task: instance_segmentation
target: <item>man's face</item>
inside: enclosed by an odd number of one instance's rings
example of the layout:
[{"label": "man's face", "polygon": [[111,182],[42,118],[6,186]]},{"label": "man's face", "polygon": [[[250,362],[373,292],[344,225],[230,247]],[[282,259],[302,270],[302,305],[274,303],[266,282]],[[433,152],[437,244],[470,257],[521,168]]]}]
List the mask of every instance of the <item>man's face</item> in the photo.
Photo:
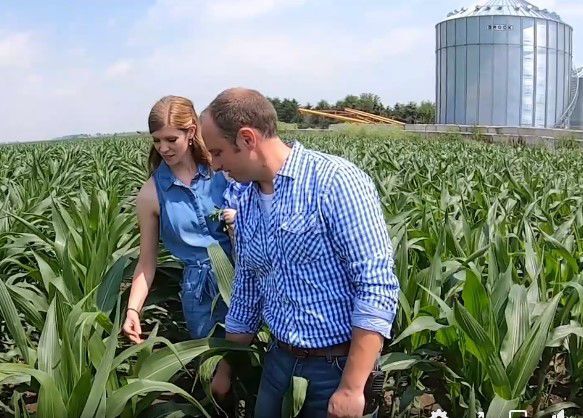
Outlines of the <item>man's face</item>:
[{"label": "man's face", "polygon": [[254,180],[250,170],[250,151],[245,147],[238,147],[227,140],[219,129],[210,115],[204,113],[200,119],[203,139],[208,150],[212,157],[212,168],[216,171],[224,171],[238,182],[246,182]]}]

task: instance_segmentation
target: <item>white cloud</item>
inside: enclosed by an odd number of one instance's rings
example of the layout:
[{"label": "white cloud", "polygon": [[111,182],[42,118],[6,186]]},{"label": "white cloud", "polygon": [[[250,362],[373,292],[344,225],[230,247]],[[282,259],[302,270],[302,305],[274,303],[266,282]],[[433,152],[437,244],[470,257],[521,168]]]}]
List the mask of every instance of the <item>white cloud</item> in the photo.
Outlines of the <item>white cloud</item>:
[{"label": "white cloud", "polygon": [[83,60],[88,58],[89,54],[86,48],[79,47],[75,47],[67,51],[71,58],[71,59],[78,60]]},{"label": "white cloud", "polygon": [[148,9],[147,16],[148,20],[155,22],[160,22],[168,20],[188,20],[200,15],[202,13],[211,18],[217,20],[238,20],[250,18],[262,15],[290,7],[295,7],[304,4],[307,0],[202,0],[198,1],[184,0],[158,0]]},{"label": "white cloud", "polygon": [[[40,33],[34,28],[15,33],[0,30],[0,77],[3,95],[12,99],[0,103],[0,114],[4,115],[1,139],[39,139],[75,133],[109,132],[144,129],[149,108],[161,96],[171,94],[187,95],[200,110],[223,89],[234,86],[253,87],[270,96],[296,98],[303,104],[324,99],[332,103],[348,94],[371,92],[379,95],[385,104],[434,99],[434,63],[435,24],[443,19],[449,10],[470,4],[472,0],[404,0],[400,2],[368,2],[350,6],[350,14],[343,10],[349,2],[312,2],[304,0],[197,0],[155,0],[149,9],[145,5],[131,26],[125,28],[114,9],[103,21],[103,30],[112,25],[120,41],[97,50],[93,39],[84,39],[81,33],[73,42],[58,43],[57,28],[44,27]],[[536,4],[557,12],[575,28],[575,50],[583,47],[575,16],[583,16],[583,4],[576,0],[532,0]],[[339,4],[327,14],[324,3]],[[133,38],[134,44],[123,43],[124,38]]]},{"label": "white cloud", "polygon": [[31,33],[13,33],[0,38],[0,68],[29,68],[33,65],[37,58],[37,48],[35,44]]},{"label": "white cloud", "polygon": [[27,84],[28,83],[32,85],[40,85],[43,81],[44,80],[43,76],[42,76],[38,74],[31,74],[27,76],[26,77]]},{"label": "white cloud", "polygon": [[105,74],[106,79],[116,79],[121,78],[126,76],[132,72],[133,66],[132,60],[120,60],[110,66],[106,69]]},{"label": "white cloud", "polygon": [[306,0],[216,0],[207,3],[207,12],[209,16],[215,20],[243,20],[256,17],[262,15],[272,12],[278,9],[297,6],[304,4]]},{"label": "white cloud", "polygon": [[[151,45],[156,42],[157,34],[167,35],[167,26],[179,23],[184,25],[184,37],[196,31],[198,25],[204,25],[207,21],[221,22],[243,21],[305,4],[307,0],[201,0],[197,1],[187,0],[157,0],[147,10],[143,18],[135,24],[130,33],[127,45],[134,46],[139,44],[146,45]],[[220,28],[228,31],[230,28]]]},{"label": "white cloud", "polygon": [[263,77],[268,77],[272,75],[303,77],[307,76],[316,77],[320,74],[338,67],[340,63],[346,60],[347,56],[337,55],[333,50],[326,50],[324,42],[316,40],[309,40],[280,35],[270,37],[256,36],[234,37],[229,39],[219,48],[215,48],[216,57],[212,60],[221,72],[233,72],[254,75],[258,81]]},{"label": "white cloud", "polygon": [[[68,58],[73,55],[70,50],[58,52],[58,47],[50,45],[44,49],[57,71],[51,72],[39,71],[43,79],[28,75],[26,91],[16,88],[24,79],[15,77],[7,94],[16,97],[20,104],[7,107],[4,114],[17,115],[25,108],[25,103],[32,103],[36,123],[8,125],[4,132],[11,139],[27,138],[32,139],[52,137],[72,133],[111,132],[144,128],[149,106],[162,96],[168,94],[180,94],[191,98],[200,110],[222,90],[236,85],[257,88],[268,96],[295,97],[302,103],[313,102],[323,98],[333,102],[348,94],[368,91],[380,94],[389,103],[394,102],[394,94],[384,79],[377,77],[390,68],[388,61],[409,54],[407,48],[421,36],[417,30],[394,27],[383,37],[378,29],[372,40],[366,35],[331,31],[315,38],[310,31],[276,34],[266,37],[254,30],[244,31],[212,30],[204,39],[186,36],[173,43],[157,42],[142,50],[138,48],[126,50],[126,57],[101,66],[86,60],[62,60],[64,54]],[[123,85],[112,82],[123,78]]]}]

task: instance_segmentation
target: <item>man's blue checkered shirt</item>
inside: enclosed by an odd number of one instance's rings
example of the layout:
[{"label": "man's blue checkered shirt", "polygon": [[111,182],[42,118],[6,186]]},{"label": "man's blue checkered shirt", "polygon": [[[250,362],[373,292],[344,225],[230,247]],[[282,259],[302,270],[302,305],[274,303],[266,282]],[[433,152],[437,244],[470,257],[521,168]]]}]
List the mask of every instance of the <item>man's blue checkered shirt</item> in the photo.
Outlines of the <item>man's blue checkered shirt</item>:
[{"label": "man's blue checkered shirt", "polygon": [[320,348],[350,341],[353,327],[375,331],[388,338],[397,307],[399,284],[393,272],[393,250],[384,220],[378,194],[371,179],[353,164],[341,158],[305,149],[297,142],[274,181],[274,195],[270,217],[266,218],[260,208],[258,187],[255,183],[242,194],[236,221],[237,258],[235,280],[231,305],[226,320],[226,330],[231,333],[255,333],[263,320],[276,338],[286,343],[303,348]]}]

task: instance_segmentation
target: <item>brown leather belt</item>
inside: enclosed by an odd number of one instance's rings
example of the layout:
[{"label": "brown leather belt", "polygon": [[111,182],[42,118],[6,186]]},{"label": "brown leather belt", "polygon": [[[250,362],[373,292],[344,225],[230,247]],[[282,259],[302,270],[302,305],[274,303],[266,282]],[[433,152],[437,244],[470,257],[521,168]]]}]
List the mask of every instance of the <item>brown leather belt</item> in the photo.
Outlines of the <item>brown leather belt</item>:
[{"label": "brown leather belt", "polygon": [[347,356],[349,353],[350,345],[350,341],[343,343],[327,347],[319,348],[304,348],[296,347],[276,339],[277,346],[289,352],[295,356],[299,358],[318,357],[332,357]]}]

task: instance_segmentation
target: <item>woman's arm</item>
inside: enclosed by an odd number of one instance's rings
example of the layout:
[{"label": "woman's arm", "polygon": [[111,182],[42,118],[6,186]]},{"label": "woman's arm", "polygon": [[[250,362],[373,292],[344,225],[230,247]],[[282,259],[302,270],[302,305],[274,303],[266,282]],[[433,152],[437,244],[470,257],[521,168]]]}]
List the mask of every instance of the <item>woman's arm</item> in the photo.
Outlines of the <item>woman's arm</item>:
[{"label": "woman's arm", "polygon": [[141,310],[145,301],[154,278],[156,267],[159,248],[159,208],[157,195],[153,179],[149,179],[144,185],[137,196],[136,203],[136,209],[140,232],[140,252],[138,262],[135,269],[128,304],[128,309],[125,322],[123,328],[124,333],[128,336],[131,341],[138,343],[142,342],[141,335],[140,319],[138,314]]}]

